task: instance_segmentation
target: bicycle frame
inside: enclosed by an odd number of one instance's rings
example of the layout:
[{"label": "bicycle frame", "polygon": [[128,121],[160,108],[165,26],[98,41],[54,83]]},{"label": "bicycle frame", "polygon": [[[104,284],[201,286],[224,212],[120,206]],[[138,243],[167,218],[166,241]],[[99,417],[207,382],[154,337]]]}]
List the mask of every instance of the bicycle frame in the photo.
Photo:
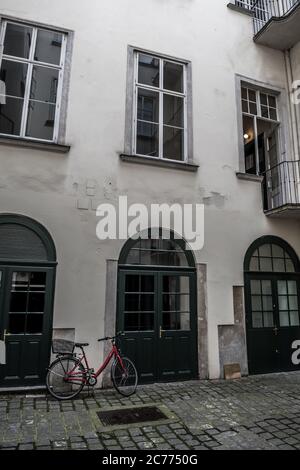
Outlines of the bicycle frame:
[{"label": "bicycle frame", "polygon": [[[119,362],[123,370],[125,371],[124,365],[118,349],[115,343],[112,343],[112,348],[110,352],[102,364],[96,372],[93,371],[91,375],[93,378],[97,379],[99,376],[106,368],[109,364],[112,358],[113,358]],[[87,379],[86,375],[82,379],[82,376],[78,377],[79,372],[74,372],[77,366],[77,364],[71,371],[67,373],[66,382],[75,383],[79,383],[83,380],[86,385]],[[78,361],[85,366],[85,372],[91,371],[84,349],[80,347],[82,353],[82,357]]]}]

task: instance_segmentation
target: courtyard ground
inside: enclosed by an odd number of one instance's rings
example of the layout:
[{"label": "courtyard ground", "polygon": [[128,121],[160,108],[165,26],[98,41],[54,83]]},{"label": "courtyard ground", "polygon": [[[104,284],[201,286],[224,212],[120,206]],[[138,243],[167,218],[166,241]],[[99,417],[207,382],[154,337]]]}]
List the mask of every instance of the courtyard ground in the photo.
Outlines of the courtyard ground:
[{"label": "courtyard ground", "polygon": [[[82,394],[79,398],[69,402],[57,402],[45,394],[20,394],[0,395],[0,449],[106,449],[110,450],[129,449],[164,450],[175,449],[179,450],[238,449],[300,449],[300,372],[244,378],[236,381],[196,381],[180,383],[140,386],[136,394],[130,398],[123,398],[113,390],[96,391],[92,394]],[[131,407],[158,406],[167,418],[162,421],[130,425],[104,426],[96,412]]]}]

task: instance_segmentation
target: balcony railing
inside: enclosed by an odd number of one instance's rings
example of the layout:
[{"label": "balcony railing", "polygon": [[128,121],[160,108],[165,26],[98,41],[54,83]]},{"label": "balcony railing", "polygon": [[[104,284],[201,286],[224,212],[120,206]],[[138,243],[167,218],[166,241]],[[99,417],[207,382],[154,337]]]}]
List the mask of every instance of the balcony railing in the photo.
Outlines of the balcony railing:
[{"label": "balcony railing", "polygon": [[264,210],[267,212],[282,208],[286,208],[298,206],[300,207],[300,161],[284,161],[265,172],[263,186]]},{"label": "balcony railing", "polygon": [[[259,33],[266,24],[271,20],[277,18],[283,18],[287,16],[300,4],[300,0],[257,0],[253,2],[252,9],[253,13],[254,31],[255,35]],[[240,1],[235,3],[241,3]],[[244,3],[250,3],[249,1]]]}]

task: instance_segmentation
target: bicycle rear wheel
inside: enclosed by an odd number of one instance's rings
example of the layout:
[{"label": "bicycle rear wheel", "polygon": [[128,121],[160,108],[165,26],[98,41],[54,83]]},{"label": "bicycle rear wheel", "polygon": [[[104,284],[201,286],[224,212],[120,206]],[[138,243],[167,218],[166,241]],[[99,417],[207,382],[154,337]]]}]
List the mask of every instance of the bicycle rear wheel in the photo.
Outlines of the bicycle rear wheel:
[{"label": "bicycle rear wheel", "polygon": [[82,390],[86,382],[86,375],[85,370],[80,361],[72,356],[63,356],[54,361],[50,366],[46,378],[46,385],[49,392],[53,397],[59,400],[67,400],[76,397]]},{"label": "bicycle rear wheel", "polygon": [[138,380],[138,376],[137,371],[132,361],[125,357],[121,357],[122,363],[117,359],[113,363],[111,371],[111,376],[113,384],[115,388],[121,395],[126,396],[130,396],[135,393],[137,386]]}]

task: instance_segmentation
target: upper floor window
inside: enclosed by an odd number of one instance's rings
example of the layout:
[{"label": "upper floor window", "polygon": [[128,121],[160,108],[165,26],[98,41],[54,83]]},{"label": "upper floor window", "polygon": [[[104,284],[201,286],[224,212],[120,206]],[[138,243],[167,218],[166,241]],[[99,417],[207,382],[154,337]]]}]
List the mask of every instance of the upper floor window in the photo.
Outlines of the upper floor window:
[{"label": "upper floor window", "polygon": [[0,131],[1,135],[56,142],[58,138],[58,128],[64,64],[67,35],[57,31],[10,21],[4,21],[1,26],[0,41],[2,45],[2,53],[0,57]]},{"label": "upper floor window", "polygon": [[243,119],[243,134],[245,165],[245,172],[258,175],[263,173],[268,169],[273,168],[278,162],[279,144],[278,140],[279,136],[278,130],[280,125],[278,109],[277,96],[264,90],[255,89],[245,84],[241,89],[241,95]]},{"label": "upper floor window", "polygon": [[179,161],[188,161],[187,128],[187,95],[186,64],[181,62],[160,57],[146,53],[135,52],[134,83],[135,91],[134,95],[133,130],[133,153],[137,155]]}]

